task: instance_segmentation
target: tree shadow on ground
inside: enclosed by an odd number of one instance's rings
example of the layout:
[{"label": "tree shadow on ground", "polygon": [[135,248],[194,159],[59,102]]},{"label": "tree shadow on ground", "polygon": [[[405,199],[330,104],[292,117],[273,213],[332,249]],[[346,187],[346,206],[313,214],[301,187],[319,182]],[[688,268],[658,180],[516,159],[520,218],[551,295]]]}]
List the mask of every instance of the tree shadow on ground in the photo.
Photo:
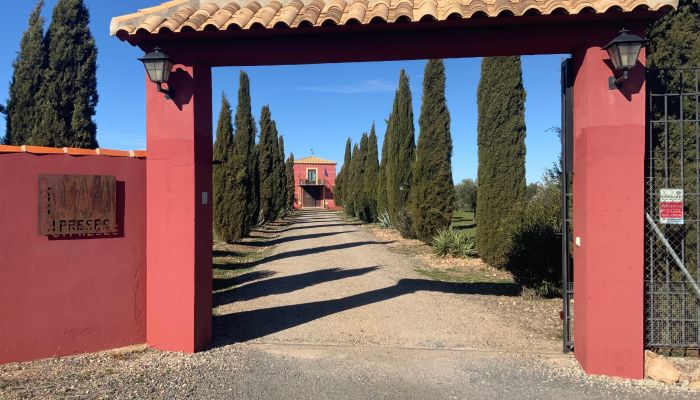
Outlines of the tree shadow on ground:
[{"label": "tree shadow on ground", "polygon": [[[347,249],[369,245],[382,244],[387,244],[394,243],[391,241],[365,241],[361,242],[351,242],[334,245],[309,248],[278,253],[258,260],[233,264],[221,264],[216,266],[217,269],[230,269],[237,270],[247,268],[252,268],[262,264],[279,260],[303,256],[307,255],[318,254],[330,251]],[[233,266],[232,268],[228,268],[227,265]]]},{"label": "tree shadow on ground", "polygon": [[477,225],[475,224],[470,224],[468,225],[461,225],[453,226],[452,228],[456,230],[464,230],[476,228]]},{"label": "tree shadow on ground", "polygon": [[[228,278],[213,278],[213,290],[220,290],[244,284],[250,282],[266,278],[271,276],[276,273],[272,271],[252,271],[234,277]],[[213,297],[216,298],[216,293]]]},{"label": "tree shadow on ground", "polygon": [[[359,223],[336,223],[332,224],[327,224],[304,226],[298,226],[288,227],[278,230],[259,230],[259,232],[266,233],[282,233],[295,230],[310,229],[322,228],[333,227],[338,227],[357,226],[362,225]],[[300,221],[299,224],[303,224]]]},{"label": "tree shadow on ground", "polygon": [[300,235],[273,238],[269,240],[263,240],[252,242],[244,243],[248,246],[259,247],[263,247],[272,246],[284,243],[300,240],[315,239],[325,237],[338,235],[353,232],[355,231],[341,231],[339,232],[329,232]]},{"label": "tree shadow on ground", "polygon": [[[520,294],[521,289],[519,285],[510,283],[472,283],[468,284],[444,282],[420,279],[402,279],[392,286],[338,299],[320,301],[239,312],[225,315],[214,316],[213,320],[214,332],[213,348],[239,342],[245,342],[298,326],[327,316],[359,307],[392,299],[404,295],[421,291],[437,292],[455,294],[473,294],[507,296],[516,296]],[[273,290],[274,285],[265,285],[257,288],[258,291]],[[305,279],[301,279],[296,282],[292,279],[289,284],[305,285]],[[328,273],[328,277],[335,277],[334,273]],[[265,296],[263,292],[256,296]],[[291,291],[292,286],[285,289]]]},{"label": "tree shadow on ground", "polygon": [[292,292],[322,283],[363,275],[369,273],[378,269],[378,267],[365,267],[367,268],[348,269],[332,268],[313,271],[295,275],[280,277],[264,280],[252,279],[247,281],[257,280],[254,282],[229,290],[215,294],[213,300],[214,306],[232,303],[238,301],[245,301],[267,296]]}]

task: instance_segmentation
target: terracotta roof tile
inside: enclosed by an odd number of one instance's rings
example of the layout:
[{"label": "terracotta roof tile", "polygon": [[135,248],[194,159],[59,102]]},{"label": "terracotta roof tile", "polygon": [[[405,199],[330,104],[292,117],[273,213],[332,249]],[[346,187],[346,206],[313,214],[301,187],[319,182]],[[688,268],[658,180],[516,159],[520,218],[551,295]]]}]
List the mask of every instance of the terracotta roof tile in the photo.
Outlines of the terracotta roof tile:
[{"label": "terracotta roof tile", "polygon": [[143,9],[135,13],[113,18],[110,27],[111,35],[134,35],[138,33],[156,34],[163,31],[171,32],[239,29],[292,27],[381,23],[395,23],[428,20],[441,20],[471,18],[477,14],[492,17],[507,15],[521,16],[526,14],[543,15],[559,12],[574,14],[585,12],[603,13],[609,10],[629,12],[639,8],[654,10],[677,7],[679,0],[368,0],[178,0],[173,0],[154,7]]},{"label": "terracotta roof tile", "polygon": [[24,145],[18,146],[0,145],[0,153],[26,153],[46,155],[51,154],[63,154],[77,156],[98,156],[121,157],[142,158],[146,158],[146,151],[134,150],[128,151],[105,149],[91,149],[69,148],[66,147],[62,148],[35,146]]},{"label": "terracotta roof tile", "polygon": [[323,159],[315,156],[312,156],[303,158],[294,161],[295,164],[324,164],[334,165],[338,164],[334,161]]}]

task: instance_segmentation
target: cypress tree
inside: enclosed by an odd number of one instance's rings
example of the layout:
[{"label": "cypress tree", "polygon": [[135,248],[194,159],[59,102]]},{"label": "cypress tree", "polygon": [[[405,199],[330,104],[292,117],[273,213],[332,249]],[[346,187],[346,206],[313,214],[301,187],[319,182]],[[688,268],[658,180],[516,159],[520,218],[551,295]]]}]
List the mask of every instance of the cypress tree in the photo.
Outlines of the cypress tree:
[{"label": "cypress tree", "polygon": [[214,218],[214,229],[218,237],[225,239],[225,233],[229,230],[228,225],[232,223],[229,212],[231,204],[230,194],[233,189],[229,183],[231,180],[231,171],[228,170],[229,165],[229,157],[232,150],[233,135],[232,116],[229,101],[222,92],[221,106],[216,133],[216,140],[214,146],[214,160],[218,162],[213,166],[213,196]]},{"label": "cypress tree", "polygon": [[45,146],[95,148],[99,146],[96,137],[96,123],[92,120],[98,100],[96,72],[97,68],[97,51],[94,39],[89,28],[89,12],[82,0],[59,0],[53,11],[52,19],[45,38],[45,47],[48,53],[47,67],[39,97],[41,101],[39,126],[30,139],[32,143]]},{"label": "cypress tree", "polygon": [[273,119],[272,124],[271,157],[273,170],[272,172],[273,180],[272,184],[273,196],[272,208],[273,214],[272,220],[275,220],[282,210],[277,207],[280,205],[279,198],[283,193],[279,192],[280,168],[278,164],[279,158],[279,151],[278,132],[276,123]]},{"label": "cypress tree", "polygon": [[426,65],[423,84],[423,92],[421,114],[419,120],[420,131],[413,174],[413,185],[410,190],[410,200],[413,229],[418,239],[426,243],[431,243],[438,231],[450,227],[454,205],[454,187],[451,162],[452,150],[452,142],[450,130],[450,117],[445,95],[446,80],[443,60],[429,60]]},{"label": "cypress tree", "polygon": [[241,70],[237,109],[234,122],[235,134],[233,141],[233,148],[228,162],[231,173],[231,202],[230,209],[232,222],[223,235],[227,242],[232,242],[241,238],[249,232],[257,216],[251,215],[258,206],[255,201],[258,196],[254,193],[255,177],[255,134],[254,121],[251,110],[250,85],[248,75]]},{"label": "cypress tree", "polygon": [[524,115],[525,100],[520,57],[499,57],[497,58],[484,58],[481,67],[481,77],[477,94],[478,112],[478,179],[479,191],[477,199],[477,247],[480,255],[486,262],[499,267],[505,262],[504,255],[510,245],[510,239],[506,225],[513,212],[523,205],[526,197],[525,164],[525,141],[526,131]]},{"label": "cypress tree", "polygon": [[287,195],[287,208],[292,211],[294,207],[295,188],[294,169],[294,156],[292,152],[286,163],[286,173]]},{"label": "cypress tree", "polygon": [[343,193],[344,204],[345,210],[348,215],[354,217],[356,214],[356,210],[355,206],[357,198],[357,194],[355,182],[358,180],[357,176],[360,172],[359,166],[360,152],[359,145],[355,142],[353,149],[349,166],[346,177],[345,177],[347,185],[346,186],[347,190]]},{"label": "cypress tree", "polygon": [[278,214],[281,218],[289,209],[289,203],[287,186],[288,187],[285,161],[284,138],[280,134],[278,142],[278,151],[277,170],[278,174],[277,189],[277,206]]},{"label": "cypress tree", "polygon": [[5,109],[6,117],[6,135],[4,140],[5,144],[11,145],[34,144],[29,140],[37,129],[37,122],[39,114],[38,93],[41,89],[42,79],[46,62],[46,53],[43,42],[44,30],[44,19],[40,16],[44,5],[44,0],[39,0],[29,18],[28,28],[24,33],[20,42],[20,48],[16,58],[13,63],[13,74],[10,84],[8,101]]},{"label": "cypress tree", "polygon": [[363,184],[364,196],[363,206],[364,210],[364,222],[375,222],[377,219],[377,186],[379,178],[379,170],[378,151],[377,138],[375,129],[375,125],[373,122],[367,144],[366,160],[364,172],[364,180]]},{"label": "cypress tree", "polygon": [[368,216],[366,215],[367,205],[367,200],[365,196],[364,184],[368,153],[368,137],[367,133],[363,133],[360,143],[358,156],[354,171],[353,188],[355,200],[354,208],[356,217],[364,221],[368,221]]},{"label": "cypress tree", "polygon": [[254,227],[261,223],[260,208],[261,209],[259,192],[260,188],[259,158],[260,145],[259,143],[254,146],[254,150],[252,154],[252,162],[253,164],[251,180],[251,186],[249,190],[250,198],[248,206],[249,213],[248,222],[249,229],[250,228]]},{"label": "cypress tree", "polygon": [[344,161],[340,171],[337,176],[336,183],[334,189],[334,198],[337,205],[343,206],[346,200],[344,195],[345,191],[345,183],[351,167],[351,159],[352,143],[349,137],[346,142],[344,157]]},{"label": "cypress tree", "polygon": [[377,211],[378,217],[384,213],[388,213],[387,184],[387,168],[388,154],[390,146],[390,138],[388,129],[387,128],[382,147],[381,161],[377,185],[376,184]]},{"label": "cypress tree", "polygon": [[407,204],[409,190],[400,190],[401,186],[408,188],[412,187],[412,171],[415,154],[415,137],[414,118],[412,104],[412,95],[410,90],[409,79],[403,69],[400,75],[399,86],[395,97],[393,109],[387,130],[389,139],[388,162],[386,170],[387,178],[387,200],[388,210],[392,220],[397,220]]},{"label": "cypress tree", "polygon": [[271,119],[271,114],[268,106],[263,106],[260,119],[260,139],[258,159],[259,165],[260,189],[259,187],[260,210],[261,216],[264,220],[269,221],[274,220],[276,212],[275,207],[275,201],[276,171],[275,159],[277,155],[273,141],[276,145],[277,140],[274,136],[273,129],[273,122]]}]

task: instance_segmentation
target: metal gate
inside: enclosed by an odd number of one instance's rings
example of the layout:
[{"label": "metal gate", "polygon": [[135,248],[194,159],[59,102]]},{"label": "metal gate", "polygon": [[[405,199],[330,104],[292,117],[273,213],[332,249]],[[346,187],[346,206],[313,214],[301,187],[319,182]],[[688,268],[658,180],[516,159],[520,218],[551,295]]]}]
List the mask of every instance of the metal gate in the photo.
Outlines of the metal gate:
[{"label": "metal gate", "polygon": [[573,332],[574,304],[573,299],[574,289],[573,276],[572,235],[572,193],[573,153],[573,60],[569,58],[563,61],[561,67],[561,89],[562,113],[561,136],[561,177],[562,199],[561,203],[562,223],[562,280],[563,310],[562,314],[563,326],[563,349],[565,353],[572,351],[574,345]]},{"label": "metal gate", "polygon": [[650,69],[647,73],[647,133],[645,229],[645,343],[647,348],[672,352],[697,352],[700,347],[700,148],[700,93],[699,88],[700,68],[682,69]]}]

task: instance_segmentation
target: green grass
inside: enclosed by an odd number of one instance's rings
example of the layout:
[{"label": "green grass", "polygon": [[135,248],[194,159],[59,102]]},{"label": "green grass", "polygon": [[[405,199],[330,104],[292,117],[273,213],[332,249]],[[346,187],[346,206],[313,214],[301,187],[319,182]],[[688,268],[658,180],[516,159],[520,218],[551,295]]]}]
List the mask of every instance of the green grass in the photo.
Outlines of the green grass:
[{"label": "green grass", "polygon": [[493,283],[514,284],[515,282],[510,278],[504,278],[491,275],[488,270],[467,270],[457,269],[435,270],[417,269],[416,271],[422,275],[434,280],[445,282],[468,284],[481,283]]},{"label": "green grass", "polygon": [[451,227],[457,230],[466,230],[475,236],[476,228],[475,213],[472,211],[455,211],[453,215]]}]

